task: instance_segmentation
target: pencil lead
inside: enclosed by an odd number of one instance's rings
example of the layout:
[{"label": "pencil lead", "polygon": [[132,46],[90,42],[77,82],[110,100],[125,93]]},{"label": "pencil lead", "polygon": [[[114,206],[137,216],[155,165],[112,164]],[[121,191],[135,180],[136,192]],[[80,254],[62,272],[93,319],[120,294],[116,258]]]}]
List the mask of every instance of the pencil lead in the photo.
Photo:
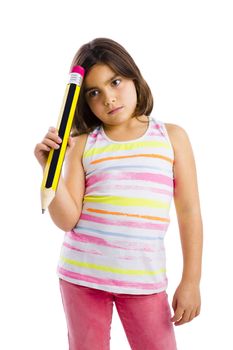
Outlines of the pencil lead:
[{"label": "pencil lead", "polygon": [[42,214],[46,213],[45,212],[45,209],[42,209]]}]

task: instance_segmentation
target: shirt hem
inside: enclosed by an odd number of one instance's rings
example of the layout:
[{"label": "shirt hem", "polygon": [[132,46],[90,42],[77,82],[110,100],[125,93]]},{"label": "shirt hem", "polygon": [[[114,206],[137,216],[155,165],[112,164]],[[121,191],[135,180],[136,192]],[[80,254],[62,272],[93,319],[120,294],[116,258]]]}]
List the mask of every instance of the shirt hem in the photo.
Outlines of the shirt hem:
[{"label": "shirt hem", "polygon": [[124,291],[122,288],[118,288],[113,286],[110,287],[97,285],[93,283],[90,283],[83,281],[76,282],[78,281],[58,273],[57,276],[61,279],[65,281],[73,284],[90,288],[111,293],[121,294],[140,295],[149,295],[166,291],[167,287],[167,283],[164,287],[158,289],[148,290],[138,289],[133,290],[131,287],[130,289],[124,288]]}]

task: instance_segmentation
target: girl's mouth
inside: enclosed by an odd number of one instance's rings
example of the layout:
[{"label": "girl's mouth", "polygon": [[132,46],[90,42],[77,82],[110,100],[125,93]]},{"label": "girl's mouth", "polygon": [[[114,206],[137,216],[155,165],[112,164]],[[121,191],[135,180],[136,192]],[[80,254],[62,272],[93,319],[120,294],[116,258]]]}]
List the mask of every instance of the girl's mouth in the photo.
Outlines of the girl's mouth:
[{"label": "girl's mouth", "polygon": [[109,115],[113,115],[117,113],[117,112],[123,108],[123,106],[115,108],[108,112]]}]

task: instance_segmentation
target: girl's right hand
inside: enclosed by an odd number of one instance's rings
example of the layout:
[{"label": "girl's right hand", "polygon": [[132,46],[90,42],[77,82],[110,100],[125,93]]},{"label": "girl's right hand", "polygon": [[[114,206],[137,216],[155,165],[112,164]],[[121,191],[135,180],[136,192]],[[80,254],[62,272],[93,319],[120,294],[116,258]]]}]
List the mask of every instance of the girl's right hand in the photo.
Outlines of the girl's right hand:
[{"label": "girl's right hand", "polygon": [[[46,164],[49,152],[52,149],[59,149],[61,142],[62,144],[62,139],[58,136],[58,132],[56,128],[54,127],[50,127],[42,142],[37,144],[34,150],[34,154],[38,161],[42,167],[44,170],[44,168]],[[74,141],[72,137],[69,137],[67,146],[66,155],[70,151],[74,144]]]},{"label": "girl's right hand", "polygon": [[56,128],[52,127],[50,127],[47,133],[43,139],[42,142],[37,144],[34,150],[34,154],[36,158],[42,167],[43,168],[45,167],[49,152],[52,149],[59,149],[60,145],[62,141],[58,135],[58,132]]}]

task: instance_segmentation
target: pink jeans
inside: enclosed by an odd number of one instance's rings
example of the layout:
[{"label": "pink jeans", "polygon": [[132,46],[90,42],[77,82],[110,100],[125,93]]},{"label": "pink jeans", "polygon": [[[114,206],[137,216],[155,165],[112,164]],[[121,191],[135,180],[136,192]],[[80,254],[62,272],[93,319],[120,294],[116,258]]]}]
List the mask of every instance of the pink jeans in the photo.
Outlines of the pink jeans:
[{"label": "pink jeans", "polygon": [[110,330],[112,318],[113,306],[114,302],[129,343],[132,350],[177,350],[173,326],[170,320],[171,316],[170,308],[166,291],[155,294],[147,295],[118,294],[90,288],[70,283],[64,280],[60,279],[60,287],[63,305],[66,317],[68,330],[69,350],[110,350]]}]

